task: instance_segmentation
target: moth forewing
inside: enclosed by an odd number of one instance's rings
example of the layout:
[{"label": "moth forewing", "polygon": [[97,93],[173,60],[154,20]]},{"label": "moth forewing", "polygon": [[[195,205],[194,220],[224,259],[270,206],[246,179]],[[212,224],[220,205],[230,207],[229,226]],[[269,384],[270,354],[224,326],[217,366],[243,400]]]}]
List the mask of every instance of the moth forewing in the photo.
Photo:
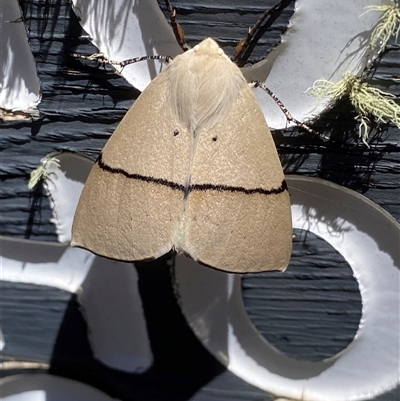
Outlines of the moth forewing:
[{"label": "moth forewing", "polygon": [[290,258],[292,229],[289,196],[277,152],[261,109],[238,67],[232,63],[212,39],[206,39],[193,49],[175,58],[167,68],[148,86],[128,112],[104,148],[89,177],[78,205],[73,228],[73,244],[110,258],[131,261],[154,259],[174,249],[204,264],[229,272],[250,272],[285,269]]}]

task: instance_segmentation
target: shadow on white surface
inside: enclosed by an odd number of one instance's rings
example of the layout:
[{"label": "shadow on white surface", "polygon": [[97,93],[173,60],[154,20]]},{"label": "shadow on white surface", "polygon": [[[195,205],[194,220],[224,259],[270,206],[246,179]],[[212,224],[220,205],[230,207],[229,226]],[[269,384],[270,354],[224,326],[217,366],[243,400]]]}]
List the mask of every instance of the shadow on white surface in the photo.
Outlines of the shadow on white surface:
[{"label": "shadow on white surface", "polygon": [[[305,177],[288,176],[294,228],[311,231],[326,241],[342,255],[351,267],[359,284],[362,301],[362,317],[358,331],[352,343],[336,356],[319,362],[296,361],[281,353],[266,341],[253,326],[243,306],[240,275],[228,274],[202,266],[182,256],[177,257],[175,269],[176,289],[182,310],[193,331],[205,347],[233,373],[253,385],[279,396],[310,401],[349,401],[374,397],[398,386],[399,382],[400,266],[398,246],[400,237],[399,225],[388,213],[360,194],[324,180]],[[63,245],[41,243],[3,238],[3,280],[17,281],[51,285],[78,293],[84,309],[90,332],[90,340],[96,357],[108,366],[125,371],[140,373],[152,364],[152,357],[137,282],[137,273],[133,266],[96,257],[88,252]],[[74,206],[62,207],[61,202],[77,201],[77,196],[68,196],[75,186],[70,186],[65,178],[71,175],[63,169],[73,163],[76,171],[86,171],[83,167],[89,159],[67,153],[60,156],[60,167],[50,175],[54,187],[48,186],[57,211],[58,224],[66,228],[73,219],[69,214]]]}]

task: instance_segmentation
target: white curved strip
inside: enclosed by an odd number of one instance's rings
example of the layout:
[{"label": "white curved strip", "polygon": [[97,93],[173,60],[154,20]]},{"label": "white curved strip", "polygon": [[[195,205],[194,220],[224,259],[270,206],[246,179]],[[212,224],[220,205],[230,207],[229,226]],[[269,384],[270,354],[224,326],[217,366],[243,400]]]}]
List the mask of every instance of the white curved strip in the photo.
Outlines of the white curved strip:
[{"label": "white curved strip", "polygon": [[0,79],[0,108],[12,111],[26,111],[33,108],[39,103],[41,98],[40,91],[40,84],[36,69],[36,65],[29,45],[25,26],[23,21],[16,22],[21,16],[21,10],[17,0],[1,0],[0,7],[0,50],[1,58]]},{"label": "white curved strip", "polygon": [[399,385],[400,353],[399,335],[400,319],[400,265],[398,247],[400,236],[399,224],[385,211],[358,193],[323,180],[291,176],[288,180],[291,197],[294,227],[311,231],[329,243],[342,254],[352,268],[359,283],[363,306],[363,315],[356,337],[348,347],[334,357],[320,362],[297,361],[284,355],[265,340],[253,326],[243,306],[240,276],[214,271],[183,258],[178,259],[176,273],[182,309],[188,322],[196,335],[211,353],[228,366],[229,370],[253,385],[279,396],[307,401],[348,401],[368,399],[390,390]]},{"label": "white curved strip", "polygon": [[1,329],[0,327],[0,352],[2,351],[5,345],[5,342],[2,330]]},{"label": "white curved strip", "polygon": [[1,398],[4,401],[117,401],[117,399],[111,397],[97,389],[86,384],[73,380],[51,375],[39,374],[23,374],[12,376],[0,380]]},{"label": "white curved strip", "polygon": [[[68,152],[51,154],[44,158],[42,162],[46,171],[45,176],[44,183],[47,193],[50,199],[53,216],[52,222],[55,224],[59,242],[69,242],[71,238],[72,223],[81,192],[88,176],[93,165],[93,160],[84,156]],[[55,156],[59,163],[45,162]]]},{"label": "white curved strip", "polygon": [[[391,4],[389,0],[338,0],[334,2],[327,0],[297,0],[295,12],[290,21],[290,25],[280,44],[269,54],[265,60],[249,68],[244,69],[245,76],[251,80],[259,80],[265,83],[279,98],[294,117],[301,121],[315,118],[328,107],[330,100],[326,98],[320,102],[306,91],[317,79],[327,79],[336,82],[341,80],[345,72],[349,71],[356,75],[360,75],[367,63],[367,52],[372,31],[382,14],[378,12],[365,13],[365,6],[374,5]],[[259,89],[256,96],[264,112],[269,126],[276,129],[283,128],[288,125],[285,117],[273,100]]]},{"label": "white curved strip", "polygon": [[[124,0],[73,0],[73,10],[80,19],[80,23],[85,30],[93,39],[93,44],[112,61],[121,61],[137,57],[153,55],[160,55],[173,57],[182,52],[176,40],[172,30],[160,9],[156,0],[136,1],[132,2]],[[150,82],[162,69],[163,64],[158,61],[145,61],[126,66],[121,73],[126,80],[142,92]]]},{"label": "white curved strip", "polygon": [[71,227],[76,206],[88,174],[93,164],[93,159],[67,152],[58,155],[50,154],[43,161],[55,156],[59,161],[59,166],[52,162],[44,163],[46,171],[45,185],[50,197],[55,221],[60,239],[69,240],[61,244],[0,237],[2,246],[0,252],[1,280],[51,286],[78,294],[80,303],[89,328],[89,339],[95,357],[109,367],[132,373],[140,373],[146,370],[152,365],[153,357],[148,336],[141,298],[139,293],[137,272],[133,264],[118,262],[96,256],[86,250],[70,247],[69,243]]},{"label": "white curved strip", "polygon": [[[98,257],[85,250],[71,247],[67,244],[59,244],[0,237],[1,246],[0,262],[1,268],[1,280],[5,281],[50,286],[74,293],[77,292],[89,330],[89,338],[95,357],[107,366],[128,372],[140,373],[146,370],[152,365],[153,359],[140,295],[137,284],[137,272],[133,265]],[[12,344],[12,337],[7,341]]]},{"label": "white curved strip", "polygon": [[153,358],[141,298],[138,287],[138,274],[133,264],[112,261],[101,257],[96,257],[91,269],[85,281],[79,294],[79,300],[83,308],[83,312],[89,327],[89,339],[95,357],[109,367],[131,373],[141,373],[147,370],[153,363]]},{"label": "white curved strip", "polygon": [[9,237],[0,237],[1,247],[0,259],[1,271],[1,280],[5,281],[36,284],[50,286],[71,292],[77,291],[82,284],[94,260],[95,256],[86,250],[76,248],[72,248],[67,244],[61,244],[18,239]]},{"label": "white curved strip", "polygon": [[[1,280],[51,286],[74,293],[81,287],[95,259],[94,255],[86,250],[70,247],[71,229],[76,206],[88,174],[93,164],[92,160],[86,157],[67,152],[59,154],[50,154],[42,160],[45,168],[44,184],[50,198],[54,221],[57,228],[59,243],[55,243],[26,240],[8,237],[0,237],[1,246],[0,262],[2,267]],[[55,162],[45,162],[55,156],[59,161],[59,167]]]},{"label": "white curved strip", "polygon": [[[390,0],[338,0],[334,2],[327,0],[297,0],[295,13],[290,21],[290,25],[280,44],[262,61],[251,67],[244,68],[243,72],[247,79],[262,81],[275,93],[294,117],[301,121],[316,117],[326,109],[329,103],[329,98],[318,103],[314,97],[304,92],[317,80],[323,78],[338,82],[347,70],[359,76],[366,64],[366,55],[372,30],[382,14],[378,12],[371,12],[364,14],[366,6],[373,5],[390,4]],[[177,45],[173,33],[159,7],[156,0],[138,1],[134,6],[123,0],[109,0],[101,2],[94,0],[74,0],[74,10],[81,19],[81,24],[93,39],[94,44],[111,59],[120,61],[140,56],[158,54],[172,56],[178,55],[182,51]],[[136,88],[142,91],[161,69],[160,63],[150,61],[137,63],[122,70],[122,75]],[[259,88],[255,93],[271,128],[280,129],[288,126],[286,118],[274,101]]]}]

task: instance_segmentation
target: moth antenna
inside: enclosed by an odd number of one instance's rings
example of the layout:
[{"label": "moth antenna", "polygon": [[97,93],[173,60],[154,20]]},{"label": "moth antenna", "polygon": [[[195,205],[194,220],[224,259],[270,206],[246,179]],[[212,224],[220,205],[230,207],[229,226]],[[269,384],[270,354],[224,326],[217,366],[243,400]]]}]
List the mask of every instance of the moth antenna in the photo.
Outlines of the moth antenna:
[{"label": "moth antenna", "polygon": [[186,51],[190,49],[188,45],[185,40],[184,33],[183,29],[177,21],[176,16],[176,9],[172,7],[172,6],[169,0],[165,0],[165,4],[168,11],[170,15],[170,24],[173,30],[176,39],[179,45],[182,49],[184,51]]},{"label": "moth antenna", "polygon": [[296,125],[313,134],[321,137],[326,140],[330,140],[330,138],[326,136],[319,133],[311,128],[307,125],[294,118],[281,101],[268,87],[259,81],[255,81],[248,84],[254,88],[258,87],[262,89],[273,99],[280,108],[286,117],[287,121],[295,123]]},{"label": "moth antenna", "polygon": [[[246,62],[253,49],[255,44],[260,38],[265,31],[276,19],[284,8],[294,0],[281,0],[269,9],[264,12],[260,17],[254,26],[249,28],[247,35],[237,44],[232,60],[234,62],[241,68]],[[262,27],[262,25],[267,18],[270,17],[269,21]],[[252,46],[250,46],[252,41],[254,42]]]},{"label": "moth antenna", "polygon": [[77,53],[69,53],[69,54],[71,57],[83,59],[91,61],[96,61],[100,63],[108,63],[109,61],[107,57],[104,53],[100,52],[101,53],[95,53],[90,55],[86,55]]},{"label": "moth antenna", "polygon": [[137,62],[152,60],[163,60],[167,62],[171,62],[173,58],[169,56],[159,55],[155,55],[143,56],[129,59],[121,61],[115,61],[111,60],[103,53],[96,53],[92,55],[88,56],[76,53],[69,53],[72,57],[84,59],[92,61],[96,61],[100,63],[114,65],[119,65],[122,69],[118,72],[122,72],[123,68],[128,65],[133,64]]},{"label": "moth antenna", "polygon": [[128,65],[133,64],[137,62],[152,60],[163,60],[167,62],[173,61],[171,60],[174,59],[170,56],[158,55],[151,55],[149,56],[143,56],[129,59],[125,60],[119,62],[110,60],[109,63],[113,65],[119,65],[123,68]]}]

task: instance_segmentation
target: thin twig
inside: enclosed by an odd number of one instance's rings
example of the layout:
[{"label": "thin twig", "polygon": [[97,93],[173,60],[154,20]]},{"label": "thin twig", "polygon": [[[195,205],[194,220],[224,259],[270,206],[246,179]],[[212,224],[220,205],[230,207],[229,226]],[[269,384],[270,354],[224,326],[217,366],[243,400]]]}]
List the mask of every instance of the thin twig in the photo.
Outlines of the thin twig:
[{"label": "thin twig", "polygon": [[245,38],[240,41],[236,47],[234,56],[232,57],[232,61],[236,63],[241,66],[245,63],[240,63],[240,61],[250,44],[253,39],[259,30],[266,19],[268,17],[287,6],[291,1],[285,0],[281,0],[269,9],[264,12],[253,27],[250,27],[248,33]]},{"label": "thin twig", "polygon": [[165,4],[170,15],[170,24],[173,30],[176,39],[179,45],[182,49],[184,51],[185,51],[189,50],[189,46],[187,44],[185,40],[184,33],[183,29],[177,21],[176,16],[176,11],[172,6],[169,0],[165,0]]}]

